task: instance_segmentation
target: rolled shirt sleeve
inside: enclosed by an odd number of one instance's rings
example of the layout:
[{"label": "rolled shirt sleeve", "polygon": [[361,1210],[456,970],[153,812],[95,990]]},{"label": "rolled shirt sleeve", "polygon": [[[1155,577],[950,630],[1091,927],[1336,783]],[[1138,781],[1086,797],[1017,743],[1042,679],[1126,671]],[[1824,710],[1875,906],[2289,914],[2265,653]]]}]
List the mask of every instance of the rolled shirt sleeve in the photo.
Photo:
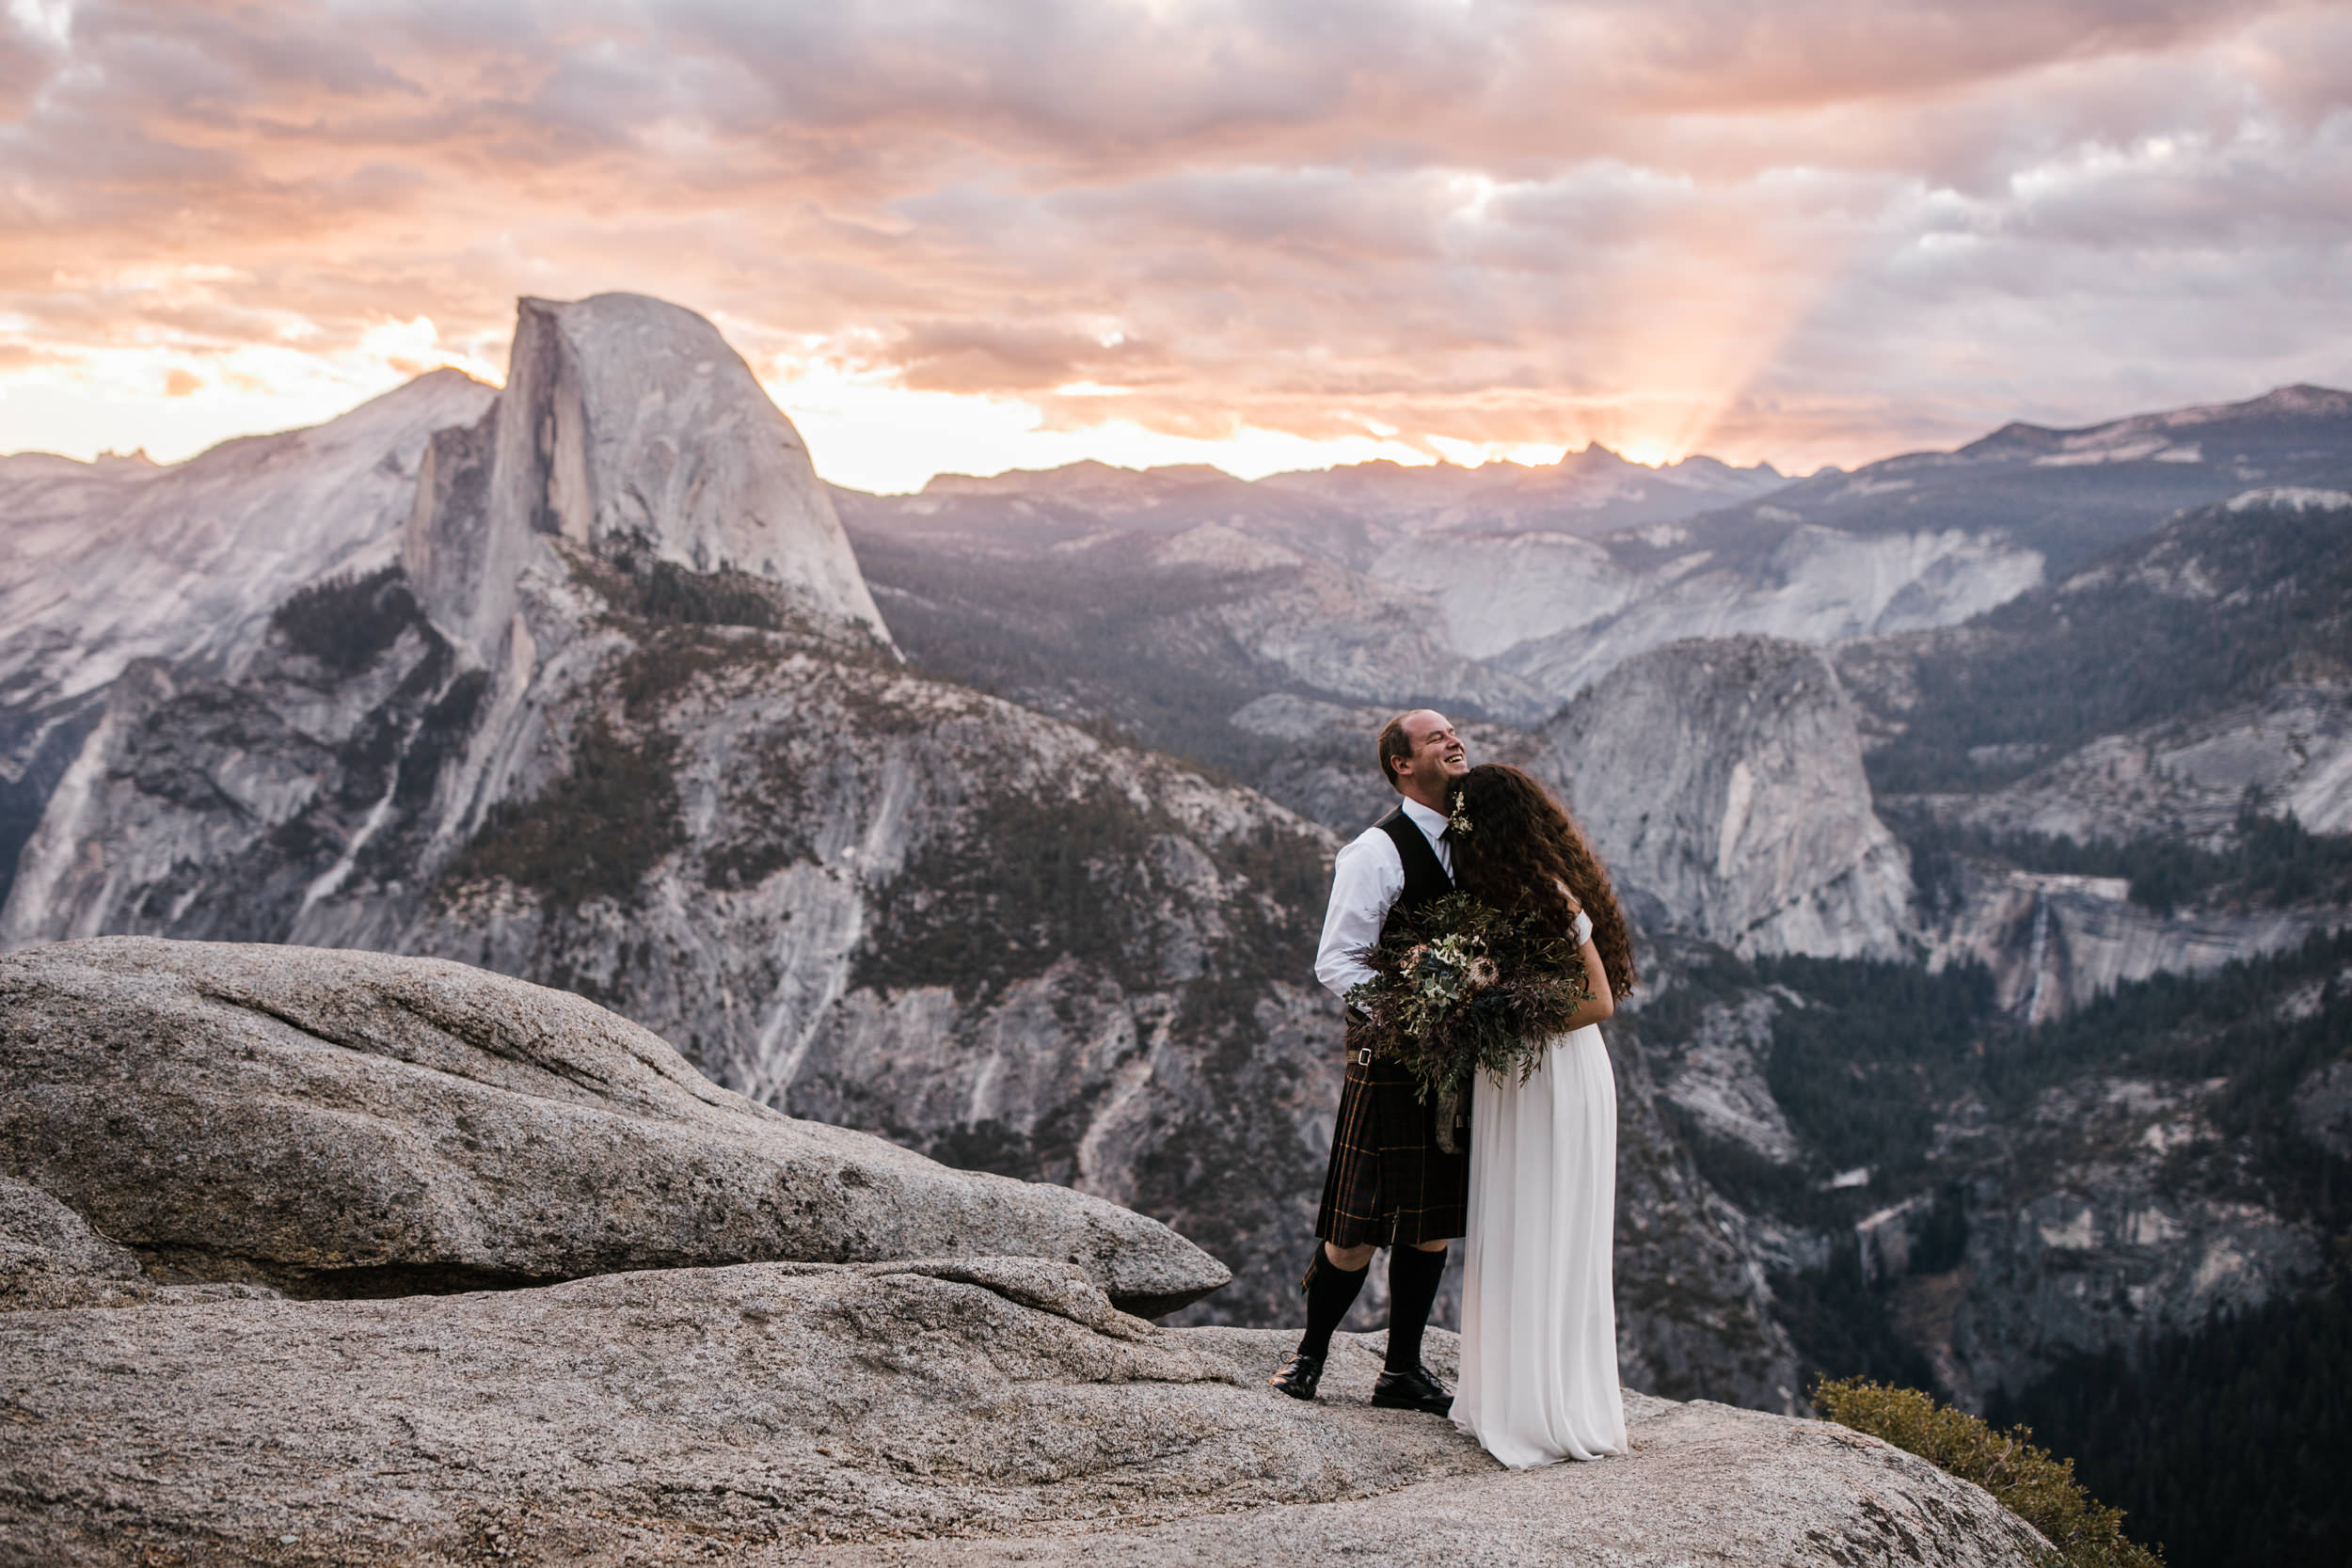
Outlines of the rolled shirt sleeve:
[{"label": "rolled shirt sleeve", "polygon": [[1333,886],[1314,965],[1315,977],[1343,1002],[1348,991],[1375,974],[1367,958],[1378,941],[1386,917],[1404,889],[1404,869],[1395,846],[1386,833],[1375,827],[1343,847],[1335,859]]}]

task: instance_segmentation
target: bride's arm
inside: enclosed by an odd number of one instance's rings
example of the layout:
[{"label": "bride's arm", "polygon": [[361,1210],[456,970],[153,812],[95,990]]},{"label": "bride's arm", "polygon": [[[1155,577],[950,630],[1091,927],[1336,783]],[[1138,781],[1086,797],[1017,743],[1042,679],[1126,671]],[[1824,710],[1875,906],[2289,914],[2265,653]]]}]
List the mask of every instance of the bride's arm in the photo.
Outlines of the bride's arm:
[{"label": "bride's arm", "polygon": [[[1565,1028],[1570,1031],[1597,1023],[1613,1017],[1614,1000],[1605,966],[1588,930],[1580,950],[1593,995],[1572,1013]],[[1582,909],[1573,891],[1563,885],[1562,890],[1572,911],[1582,916]],[[1589,927],[1588,916],[1583,923]]]},{"label": "bride's arm", "polygon": [[1581,1005],[1566,1022],[1565,1029],[1572,1030],[1597,1023],[1613,1017],[1614,1008],[1613,997],[1605,968],[1594,944],[1588,938],[1581,949],[1593,994],[1591,998]]}]

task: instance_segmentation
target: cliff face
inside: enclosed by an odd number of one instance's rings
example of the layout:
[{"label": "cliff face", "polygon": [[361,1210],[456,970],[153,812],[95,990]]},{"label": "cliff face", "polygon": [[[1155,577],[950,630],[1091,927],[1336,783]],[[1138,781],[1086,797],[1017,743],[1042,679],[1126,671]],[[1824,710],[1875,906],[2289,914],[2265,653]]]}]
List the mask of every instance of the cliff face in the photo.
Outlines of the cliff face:
[{"label": "cliff face", "polygon": [[264,638],[272,612],[293,592],[327,575],[373,571],[396,555],[425,450],[435,430],[478,419],[495,392],[453,370],[430,373],[337,420],[311,429],[227,442],[182,465],[161,468],[141,459],[105,458],[95,464],[21,456],[0,467],[0,898],[5,898],[22,847],[122,672],[138,659],[161,659],[215,674],[236,671]]},{"label": "cliff face", "polygon": [[2352,612],[2352,492],[2266,484],[2172,518],[2137,543],[1962,627],[1847,644],[1835,657],[1858,703],[1882,807],[1931,853],[1921,868],[1936,963],[1973,958],[1992,968],[2007,1004],[2042,1022],[2122,983],[2162,974],[2200,974],[2285,948],[2343,923],[2352,899],[2340,837],[2352,819],[2352,648],[2345,630]]},{"label": "cliff face", "polygon": [[1498,665],[1563,698],[1580,693],[1627,658],[1686,639],[1760,636],[1826,646],[1849,639],[1957,624],[2042,583],[2044,560],[1996,531],[1951,529],[1887,533],[1856,533],[1804,523],[1797,515],[1761,503],[1740,531],[1716,520],[1654,527],[1613,545],[1613,562],[1628,579],[1620,591],[1581,577],[1557,586],[1558,626],[1531,626],[1494,659]]},{"label": "cliff face", "polygon": [[2052,1088],[2039,1098],[2005,1141],[1999,1167],[2009,1180],[1986,1182],[1972,1212],[1963,1266],[1966,1288],[1950,1319],[1950,1341],[1971,1391],[2026,1387],[2069,1352],[2133,1349],[2144,1336],[2194,1329],[2215,1313],[2237,1312],[2293,1291],[2318,1271],[2324,1243],[2305,1217],[2284,1213],[2280,1193],[2248,1181],[2228,1168],[2244,1158],[2213,1117],[2221,1085],[2093,1073]]},{"label": "cliff face", "polygon": [[435,431],[479,418],[497,393],[454,371],[440,370],[316,428],[228,441],[184,464],[164,468],[137,459],[14,461],[0,469],[0,509],[9,547],[0,559],[0,682],[13,722],[100,689],[134,659],[153,657],[225,671],[258,641],[274,610],[294,590],[336,572],[374,569],[389,561],[411,508],[420,461]]},{"label": "cliff face", "polygon": [[525,298],[520,305],[507,388],[478,427],[440,434],[428,453],[402,554],[406,575],[429,619],[483,664],[494,663],[513,610],[512,596],[536,537],[559,538],[600,557],[643,557],[702,574],[741,572],[775,588],[795,612],[887,636],[799,435],[760,388],[746,364],[700,316],[643,295],[611,294],[567,304]]},{"label": "cliff face", "polygon": [[2022,1023],[2047,1023],[2124,984],[2159,974],[2208,974],[2234,962],[2294,947],[2316,931],[2331,930],[2344,919],[2340,908],[2211,907],[2159,911],[2131,901],[2129,881],[2123,878],[2026,871],[1989,861],[1962,859],[1947,891],[1951,906],[1931,929],[1931,961],[1940,964],[1976,962],[1989,969],[1999,1004]]},{"label": "cliff face", "polygon": [[1745,638],[1676,644],[1628,661],[1561,713],[1542,731],[1556,757],[1556,784],[1621,881],[1653,897],[1680,927],[1744,954],[1797,952],[1834,957],[1899,958],[1914,939],[1908,859],[1874,815],[1852,712],[1835,673],[1820,654],[1796,644]]}]

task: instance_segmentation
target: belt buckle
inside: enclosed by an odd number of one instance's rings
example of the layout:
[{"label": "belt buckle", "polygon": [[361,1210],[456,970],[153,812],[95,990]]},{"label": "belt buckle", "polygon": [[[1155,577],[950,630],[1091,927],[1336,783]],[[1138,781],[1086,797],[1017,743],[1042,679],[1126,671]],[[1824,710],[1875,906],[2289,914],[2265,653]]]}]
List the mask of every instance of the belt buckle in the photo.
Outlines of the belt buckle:
[{"label": "belt buckle", "polygon": [[1359,1047],[1357,1056],[1358,1065],[1367,1067],[1371,1066],[1374,1058],[1373,1053],[1369,1046]]}]

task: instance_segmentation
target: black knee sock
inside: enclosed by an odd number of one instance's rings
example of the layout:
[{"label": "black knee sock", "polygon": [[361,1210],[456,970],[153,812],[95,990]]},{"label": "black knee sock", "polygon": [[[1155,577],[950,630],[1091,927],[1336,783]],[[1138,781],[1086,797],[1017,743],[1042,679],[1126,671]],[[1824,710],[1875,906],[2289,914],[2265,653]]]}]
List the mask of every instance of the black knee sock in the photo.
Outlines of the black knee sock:
[{"label": "black knee sock", "polygon": [[1334,1265],[1319,1245],[1306,1280],[1307,1323],[1297,1353],[1321,1358],[1328,1354],[1330,1338],[1352,1307],[1369,1273],[1369,1266],[1353,1271],[1343,1270]]},{"label": "black knee sock", "polygon": [[1397,1245],[1391,1250],[1389,1275],[1391,1311],[1384,1370],[1394,1372],[1409,1371],[1420,1365],[1424,1326],[1446,1265],[1446,1250],[1427,1251],[1407,1245]]}]

